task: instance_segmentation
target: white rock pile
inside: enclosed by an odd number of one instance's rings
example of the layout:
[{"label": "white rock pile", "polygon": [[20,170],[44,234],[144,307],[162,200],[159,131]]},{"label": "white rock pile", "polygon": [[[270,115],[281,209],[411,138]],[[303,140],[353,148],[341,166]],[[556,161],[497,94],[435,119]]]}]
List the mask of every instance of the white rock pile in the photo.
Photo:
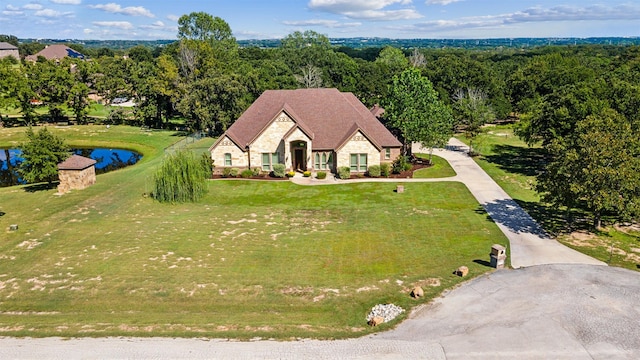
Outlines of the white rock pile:
[{"label": "white rock pile", "polygon": [[388,322],[392,320],[398,316],[405,311],[405,310],[400,307],[393,304],[379,304],[374,306],[371,311],[367,316],[366,320],[369,322],[376,317],[380,317],[384,319],[384,322]]}]

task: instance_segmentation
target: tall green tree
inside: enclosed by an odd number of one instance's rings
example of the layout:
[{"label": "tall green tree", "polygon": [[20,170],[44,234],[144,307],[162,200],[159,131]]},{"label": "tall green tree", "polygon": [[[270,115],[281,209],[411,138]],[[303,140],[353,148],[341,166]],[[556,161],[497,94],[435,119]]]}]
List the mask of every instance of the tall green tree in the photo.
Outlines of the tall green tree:
[{"label": "tall green tree", "polygon": [[610,214],[622,219],[636,218],[640,213],[640,141],[628,120],[613,109],[606,109],[596,114],[590,115],[577,123],[573,133],[564,137],[554,139],[548,146],[552,158],[545,171],[538,178],[538,189],[543,195],[543,199],[556,205],[587,210],[592,214],[594,227],[600,227],[603,215]]},{"label": "tall green tree", "polygon": [[440,101],[429,79],[423,77],[418,69],[409,69],[402,72],[399,76],[395,76],[387,94],[382,103],[385,110],[384,116],[387,121],[387,125],[396,130],[402,139],[405,154],[409,153],[412,142],[419,142],[424,147],[431,149],[430,154],[434,147],[444,146],[453,133],[453,119],[450,108]]},{"label": "tall green tree", "polygon": [[19,171],[23,179],[29,183],[34,183],[46,181],[51,185],[58,173],[57,164],[67,159],[70,155],[69,150],[63,139],[53,134],[45,127],[41,128],[36,134],[30,126],[26,132],[27,142],[23,143],[20,147],[22,153],[23,161],[20,165]]},{"label": "tall green tree", "polygon": [[495,114],[491,106],[488,101],[486,94],[480,89],[470,88],[465,90],[459,89],[454,95],[454,111],[458,125],[461,125],[469,141],[470,153],[472,156],[475,152],[473,146],[473,141],[480,132],[483,125],[491,121],[495,120]]}]

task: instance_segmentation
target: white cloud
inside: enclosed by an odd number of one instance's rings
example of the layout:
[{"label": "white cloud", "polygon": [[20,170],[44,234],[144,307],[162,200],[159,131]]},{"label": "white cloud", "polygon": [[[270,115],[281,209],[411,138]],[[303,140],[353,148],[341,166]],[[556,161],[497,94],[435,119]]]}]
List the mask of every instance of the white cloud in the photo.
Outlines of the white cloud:
[{"label": "white cloud", "polygon": [[23,9],[30,10],[39,10],[43,9],[43,6],[40,4],[31,3],[23,6]]},{"label": "white cloud", "polygon": [[3,15],[10,16],[20,16],[24,15],[24,13],[23,11],[9,10],[3,10],[2,13]]},{"label": "white cloud", "polygon": [[357,19],[380,20],[394,20],[415,19],[424,17],[412,8],[406,8],[390,10],[384,8],[394,5],[407,6],[412,4],[412,0],[310,0],[308,4],[309,9],[343,15],[350,18]]},{"label": "white cloud", "polygon": [[167,19],[171,21],[177,22],[178,21],[180,17],[176,15],[170,14],[166,16]]},{"label": "white cloud", "polygon": [[535,7],[512,13],[462,18],[453,20],[439,20],[422,22],[403,27],[396,27],[395,29],[411,32],[431,32],[452,30],[497,28],[527,23],[561,22],[568,21],[604,21],[627,20],[640,20],[640,5],[629,4],[614,6],[597,5],[585,7],[560,5],[550,8]]},{"label": "white cloud", "polygon": [[426,3],[428,5],[441,5],[445,6],[449,4],[457,2],[463,1],[465,0],[427,0]]},{"label": "white cloud", "polygon": [[21,9],[18,7],[14,6],[10,4],[6,6],[6,10],[11,11],[18,11]]},{"label": "white cloud", "polygon": [[94,21],[93,24],[100,27],[109,27],[118,28],[124,30],[129,30],[134,28],[134,27],[130,22],[124,21]]},{"label": "white cloud", "polygon": [[114,3],[105,4],[91,5],[88,7],[101,10],[108,12],[133,16],[142,16],[152,18],[156,16],[147,9],[141,6],[133,7],[121,7],[121,5]]},{"label": "white cloud", "polygon": [[313,19],[314,20],[291,21],[283,21],[282,23],[286,25],[293,26],[320,26],[330,28],[340,28],[357,27],[362,25],[362,23],[356,22],[348,23],[344,23],[337,21],[333,20],[329,20]]},{"label": "white cloud", "polygon": [[90,34],[94,33],[94,30],[87,28],[86,27],[83,31],[84,34]]},{"label": "white cloud", "polygon": [[53,3],[60,4],[77,5],[81,4],[82,1],[80,0],[49,0]]},{"label": "white cloud", "polygon": [[35,12],[34,15],[39,17],[52,18],[67,16],[73,15],[73,13],[69,12],[62,12],[51,9],[43,9]]},{"label": "white cloud", "polygon": [[177,32],[178,28],[174,25],[169,26],[164,23],[165,22],[159,21],[154,22],[154,23],[146,25],[140,25],[139,28],[147,30],[157,30],[168,31]]}]

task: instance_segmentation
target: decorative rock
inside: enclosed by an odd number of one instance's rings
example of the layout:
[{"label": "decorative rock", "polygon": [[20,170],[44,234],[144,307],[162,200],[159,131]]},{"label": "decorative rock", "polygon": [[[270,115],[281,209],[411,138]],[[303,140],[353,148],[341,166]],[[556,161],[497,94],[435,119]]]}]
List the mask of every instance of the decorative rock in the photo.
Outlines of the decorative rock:
[{"label": "decorative rock", "polygon": [[377,317],[383,318],[383,322],[388,322],[392,320],[399,315],[405,311],[402,308],[393,304],[378,304],[372,308],[371,312],[367,315],[366,319],[368,324],[372,326],[378,325],[379,323],[375,325],[371,325],[373,320]]},{"label": "decorative rock", "polygon": [[373,326],[377,326],[383,323],[384,322],[384,318],[379,316],[375,316],[377,317],[373,317],[372,319],[368,321],[368,325]]},{"label": "decorative rock", "polygon": [[424,297],[424,292],[422,288],[418,286],[412,290],[410,295],[414,298]]},{"label": "decorative rock", "polygon": [[403,193],[404,191],[404,185],[397,185],[396,192],[399,193]]},{"label": "decorative rock", "polygon": [[463,277],[467,276],[469,271],[468,267],[464,266],[460,266],[455,272],[456,275]]},{"label": "decorative rock", "polygon": [[17,231],[18,229],[18,225],[16,224],[11,224],[9,228],[10,231]]}]

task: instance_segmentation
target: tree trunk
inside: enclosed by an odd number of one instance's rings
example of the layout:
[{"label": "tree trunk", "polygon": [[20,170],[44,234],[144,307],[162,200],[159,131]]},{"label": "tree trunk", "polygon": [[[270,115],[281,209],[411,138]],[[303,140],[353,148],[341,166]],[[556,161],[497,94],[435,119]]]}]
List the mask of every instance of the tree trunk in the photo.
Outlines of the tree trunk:
[{"label": "tree trunk", "polygon": [[594,221],[593,225],[596,230],[600,229],[601,227],[601,216],[599,212],[595,213],[594,214]]}]

